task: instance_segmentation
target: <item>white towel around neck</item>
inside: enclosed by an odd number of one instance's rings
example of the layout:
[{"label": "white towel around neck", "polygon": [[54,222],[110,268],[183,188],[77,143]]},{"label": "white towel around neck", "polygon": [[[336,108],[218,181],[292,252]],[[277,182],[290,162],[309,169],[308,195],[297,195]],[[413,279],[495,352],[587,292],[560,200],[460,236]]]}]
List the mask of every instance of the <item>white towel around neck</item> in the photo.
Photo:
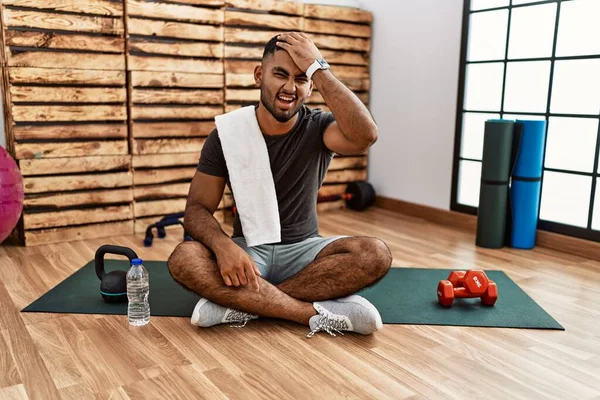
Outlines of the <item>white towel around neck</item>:
[{"label": "white towel around neck", "polygon": [[244,236],[249,247],[257,246],[262,244],[277,243],[281,241],[281,230],[277,197],[266,144],[257,120],[254,106],[247,106],[231,112],[215,117],[216,128],[221,142],[231,185]]}]

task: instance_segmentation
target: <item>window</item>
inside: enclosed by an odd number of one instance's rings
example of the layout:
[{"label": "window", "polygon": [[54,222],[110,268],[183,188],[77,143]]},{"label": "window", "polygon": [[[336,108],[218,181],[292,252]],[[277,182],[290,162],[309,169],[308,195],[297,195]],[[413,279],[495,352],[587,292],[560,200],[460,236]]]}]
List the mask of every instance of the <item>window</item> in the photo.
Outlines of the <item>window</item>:
[{"label": "window", "polygon": [[546,119],[547,131],[539,221],[539,228],[579,237],[600,241],[600,195],[598,191],[600,131],[600,0],[557,0],[553,1],[509,0],[465,0],[461,62],[451,206],[452,210],[475,214],[478,208],[484,128],[484,122],[489,119]]}]

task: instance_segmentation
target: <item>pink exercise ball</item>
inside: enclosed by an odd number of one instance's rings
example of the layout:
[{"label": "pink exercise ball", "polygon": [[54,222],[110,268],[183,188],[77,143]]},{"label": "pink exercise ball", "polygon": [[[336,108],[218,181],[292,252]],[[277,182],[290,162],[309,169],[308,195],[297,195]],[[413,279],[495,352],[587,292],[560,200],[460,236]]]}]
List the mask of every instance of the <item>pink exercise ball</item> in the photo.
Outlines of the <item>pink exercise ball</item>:
[{"label": "pink exercise ball", "polygon": [[22,176],[16,163],[4,148],[0,146],[0,244],[9,236],[19,220],[23,207],[24,196]]}]

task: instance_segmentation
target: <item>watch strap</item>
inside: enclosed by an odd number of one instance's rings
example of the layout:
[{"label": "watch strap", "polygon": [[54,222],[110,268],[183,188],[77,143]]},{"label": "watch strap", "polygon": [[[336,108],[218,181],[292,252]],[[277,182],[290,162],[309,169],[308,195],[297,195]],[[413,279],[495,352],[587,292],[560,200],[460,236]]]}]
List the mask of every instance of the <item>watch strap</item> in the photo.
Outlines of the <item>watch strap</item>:
[{"label": "watch strap", "polygon": [[307,75],[308,79],[312,79],[312,76],[317,70],[322,69],[326,69],[317,61],[319,60],[315,60],[306,71],[306,77]]}]

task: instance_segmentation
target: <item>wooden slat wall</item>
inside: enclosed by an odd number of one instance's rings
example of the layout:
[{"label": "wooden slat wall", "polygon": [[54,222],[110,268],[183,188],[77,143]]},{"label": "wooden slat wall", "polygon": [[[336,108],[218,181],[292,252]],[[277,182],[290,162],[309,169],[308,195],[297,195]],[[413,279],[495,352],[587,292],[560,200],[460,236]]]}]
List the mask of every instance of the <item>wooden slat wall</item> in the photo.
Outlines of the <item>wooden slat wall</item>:
[{"label": "wooden slat wall", "polygon": [[214,116],[223,113],[224,96],[223,55],[223,38],[224,2],[215,0],[190,2],[184,4],[167,1],[127,0],[127,27],[129,33],[127,59],[130,88],[131,147],[133,170],[135,231],[143,233],[148,225],[166,214],[184,212],[189,185],[194,175],[203,143],[214,127]]},{"label": "wooden slat wall", "polygon": [[[3,0],[0,9],[1,30],[0,65],[7,147],[18,161],[24,177],[26,197],[24,213],[19,230],[26,245],[108,236],[117,233],[140,232],[165,214],[182,211],[204,140],[214,128],[214,116],[258,101],[259,91],[254,82],[253,69],[260,62],[264,45],[275,34],[288,31],[306,31],[333,66],[332,71],[368,105],[371,13],[339,7],[319,6],[279,0],[89,0],[83,1]],[[348,182],[366,180],[367,157],[335,157],[319,194],[326,196],[343,193]],[[216,218],[225,219],[232,205],[231,194],[225,193]],[[329,111],[316,90],[308,105]],[[319,210],[335,208],[344,203],[320,204]]]},{"label": "wooden slat wall", "polygon": [[131,165],[128,143],[123,4],[119,2],[104,0],[62,2],[41,0],[2,0],[4,83],[4,94],[7,107],[7,128],[13,154],[18,161],[23,176],[25,193],[24,210],[20,228],[25,244],[30,245],[79,238],[99,237],[104,233],[127,232],[133,229],[133,199]]}]

